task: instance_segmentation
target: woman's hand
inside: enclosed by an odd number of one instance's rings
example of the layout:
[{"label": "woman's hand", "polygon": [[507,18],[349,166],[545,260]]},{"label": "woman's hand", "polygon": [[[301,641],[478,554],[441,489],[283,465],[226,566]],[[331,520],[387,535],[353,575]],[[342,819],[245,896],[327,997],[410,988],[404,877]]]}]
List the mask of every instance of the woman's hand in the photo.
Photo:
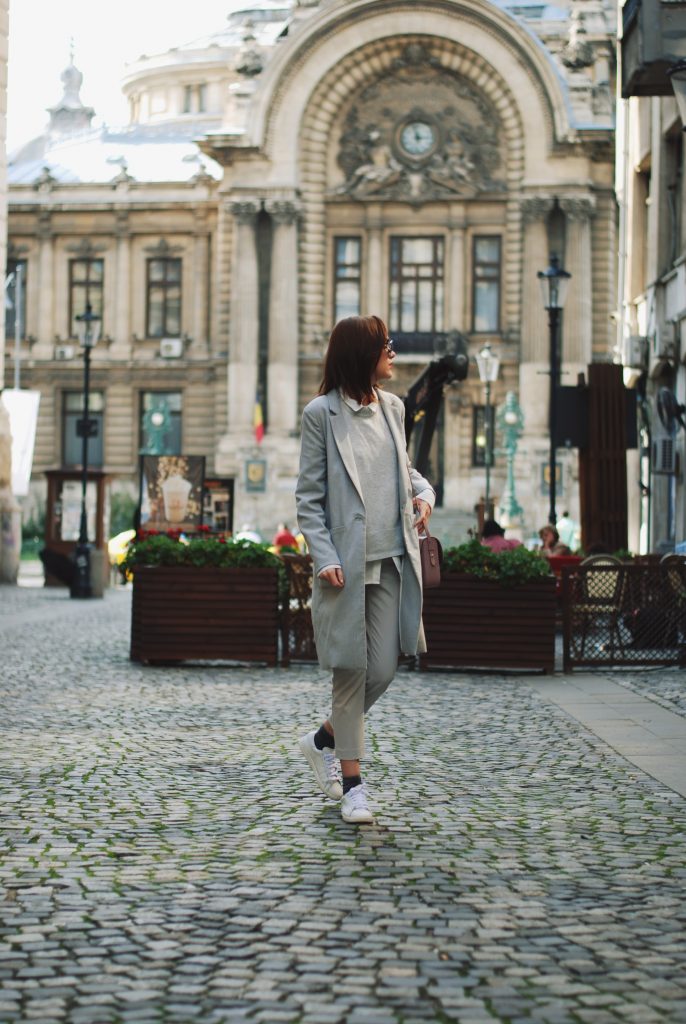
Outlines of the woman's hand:
[{"label": "woman's hand", "polygon": [[341,567],[332,567],[322,572],[319,576],[319,578],[326,581],[336,588],[342,588],[345,583],[343,572]]},{"label": "woman's hand", "polygon": [[425,532],[425,527],[428,522],[431,515],[432,509],[429,503],[416,497],[413,501],[413,507],[417,515],[417,518],[414,525],[420,534]]}]

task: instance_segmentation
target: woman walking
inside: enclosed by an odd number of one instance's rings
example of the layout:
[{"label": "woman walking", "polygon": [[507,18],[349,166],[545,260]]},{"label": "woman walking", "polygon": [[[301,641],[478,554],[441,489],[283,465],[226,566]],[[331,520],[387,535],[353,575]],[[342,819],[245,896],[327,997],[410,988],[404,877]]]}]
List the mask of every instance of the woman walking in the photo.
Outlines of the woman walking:
[{"label": "woman walking", "polygon": [[[404,405],[398,397],[380,391],[380,383],[393,377],[393,348],[384,322],[377,316],[344,318],[335,326],[330,336],[319,395],[304,409],[299,479],[296,490],[297,519],[313,560],[312,618],[319,663],[332,671],[332,714],[319,728],[300,738],[299,744],[326,796],[341,801],[342,819],[359,824],[373,820],[359,769],[364,753],[364,716],[394,678],[400,653],[413,654],[426,650],[421,620],[422,597],[419,536],[432,511],[436,495],[428,482],[411,467],[405,448]],[[341,761],[342,787],[337,774],[336,758]]]}]

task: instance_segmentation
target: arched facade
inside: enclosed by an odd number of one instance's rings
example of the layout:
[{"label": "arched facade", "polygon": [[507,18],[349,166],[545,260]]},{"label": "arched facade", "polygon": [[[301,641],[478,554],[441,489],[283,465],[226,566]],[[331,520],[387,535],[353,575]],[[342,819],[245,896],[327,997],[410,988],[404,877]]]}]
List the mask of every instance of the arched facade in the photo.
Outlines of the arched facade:
[{"label": "arched facade", "polygon": [[[220,462],[235,473],[250,438],[251,380],[265,397],[269,424],[278,422],[282,437],[268,436],[276,481],[293,476],[299,411],[316,390],[323,346],[332,322],[347,312],[382,314],[398,344],[396,390],[403,392],[453,330],[469,337],[472,355],[489,340],[503,358],[496,405],[513,389],[525,405],[527,427],[520,454],[522,497],[529,502],[531,526],[545,517],[545,498],[539,479],[545,460],[548,330],[535,273],[549,264],[549,215],[555,209],[565,225],[565,250],[560,256],[579,284],[564,334],[568,375],[607,352],[609,330],[594,334],[594,327],[608,320],[613,298],[610,264],[594,269],[594,242],[611,240],[613,228],[610,132],[579,130],[567,81],[553,57],[529,29],[487,0],[440,0],[421,6],[400,0],[330,4],[308,17],[278,50],[248,102],[242,132],[214,134],[203,146],[226,166],[221,192],[228,219],[233,225],[229,379],[229,430],[220,447]],[[431,464],[446,508],[469,516],[483,491],[481,385],[473,376],[446,402]],[[259,212],[271,216],[270,301],[260,307],[261,267],[254,236]],[[567,503],[574,498],[573,461],[566,460]]]}]

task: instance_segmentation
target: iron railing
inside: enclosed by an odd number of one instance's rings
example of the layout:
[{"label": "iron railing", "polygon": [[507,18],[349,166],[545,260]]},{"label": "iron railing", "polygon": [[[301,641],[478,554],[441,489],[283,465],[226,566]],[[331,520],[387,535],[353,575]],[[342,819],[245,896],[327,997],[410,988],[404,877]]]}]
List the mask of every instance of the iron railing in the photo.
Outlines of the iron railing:
[{"label": "iron railing", "polygon": [[311,613],[312,579],[312,561],[310,555],[282,555],[289,582],[288,600],[283,603],[281,614],[282,663],[288,665],[291,660],[300,661],[316,661],[317,657],[313,633]]},{"label": "iron railing", "polygon": [[562,607],[564,642],[564,671],[570,671],[577,666],[593,666],[667,664],[686,665],[686,560],[676,557],[656,565],[624,563],[571,567],[562,569]]}]

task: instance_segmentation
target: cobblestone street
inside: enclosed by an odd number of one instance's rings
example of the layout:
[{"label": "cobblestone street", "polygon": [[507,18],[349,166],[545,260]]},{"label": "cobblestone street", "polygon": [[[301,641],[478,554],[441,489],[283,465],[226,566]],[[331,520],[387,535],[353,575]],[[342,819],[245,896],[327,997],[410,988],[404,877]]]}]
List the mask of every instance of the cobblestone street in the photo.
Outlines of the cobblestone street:
[{"label": "cobblestone street", "polygon": [[[63,590],[0,588],[0,642],[3,648],[0,731],[0,789],[3,823],[0,845],[0,1022],[94,1024],[243,1021],[372,1024],[430,1021],[595,1024],[686,1020],[686,858],[684,797],[643,772],[553,703],[526,676],[402,672],[370,718],[367,776],[377,824],[358,828],[342,823],[337,806],[317,793],[295,741],[327,712],[328,678],[319,668],[142,667],[128,661],[130,587],[109,592],[104,601],[73,602]],[[618,684],[685,715],[683,672],[612,674]]]}]

